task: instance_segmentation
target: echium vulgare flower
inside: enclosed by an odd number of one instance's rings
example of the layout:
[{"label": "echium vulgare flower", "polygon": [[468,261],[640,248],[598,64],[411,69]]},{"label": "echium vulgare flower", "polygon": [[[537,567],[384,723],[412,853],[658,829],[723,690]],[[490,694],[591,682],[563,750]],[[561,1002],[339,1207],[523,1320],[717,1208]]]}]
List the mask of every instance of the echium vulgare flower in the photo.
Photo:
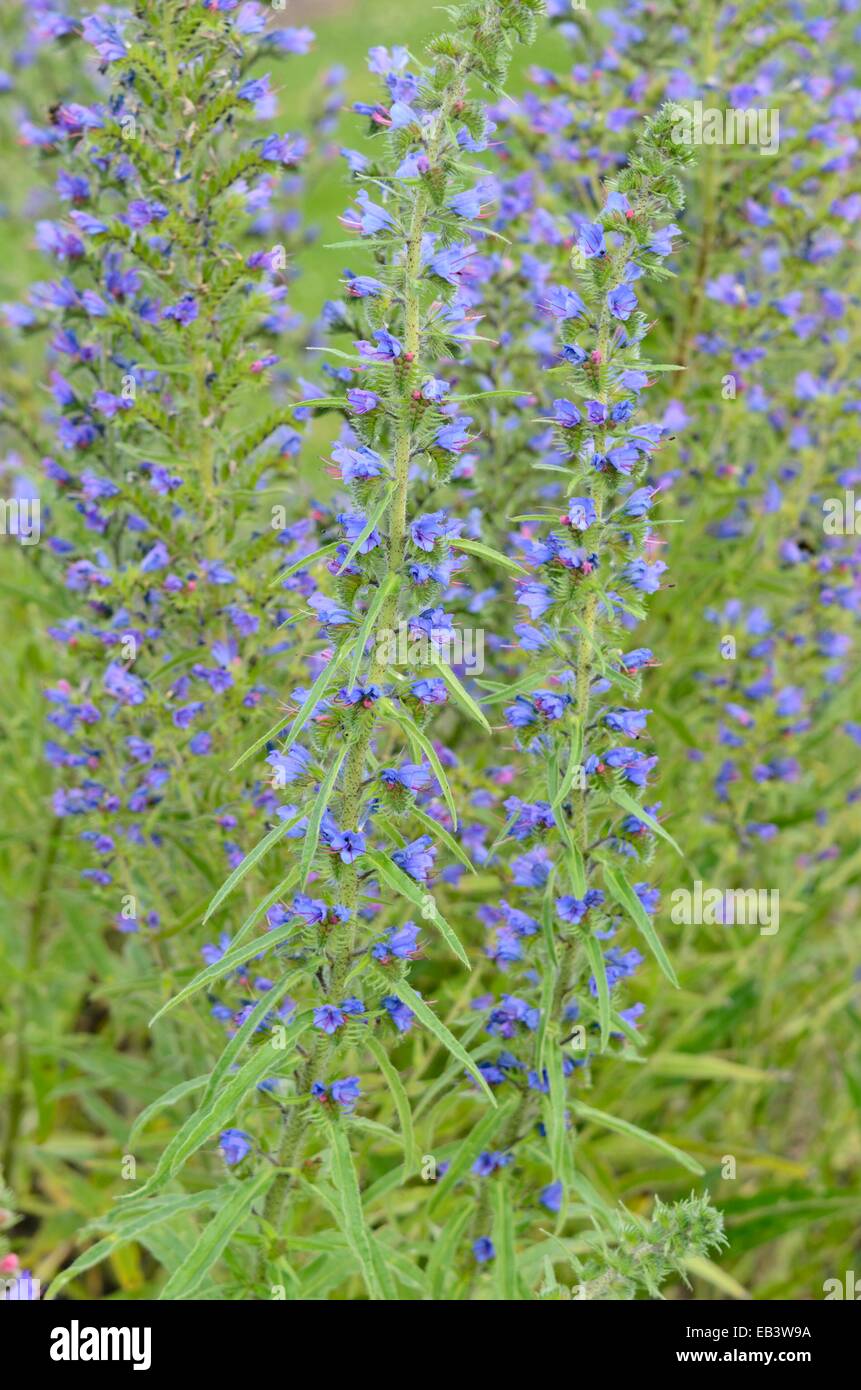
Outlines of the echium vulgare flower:
[{"label": "echium vulgare flower", "polygon": [[[85,19],[81,36],[98,56],[106,90],[97,102],[61,102],[51,112],[55,139],[39,146],[57,188],[59,215],[38,225],[39,247],[58,264],[54,277],[33,286],[24,305],[7,307],[7,318],[28,335],[48,331],[52,407],[24,436],[48,437],[41,468],[52,505],[47,543],[80,610],[50,628],[50,636],[69,653],[67,672],[46,691],[50,732],[45,751],[61,777],[52,808],[85,848],[84,882],[121,932],[158,927],[168,907],[181,916],[212,889],[212,881],[189,885],[179,872],[195,816],[207,814],[232,864],[242,853],[231,837],[239,818],[222,810],[208,767],[221,760],[267,690],[261,657],[280,651],[278,601],[269,588],[267,555],[292,541],[256,489],[299,444],[291,408],[271,411],[249,427],[248,416],[280,360],[273,341],[289,327],[285,246],[248,243],[248,227],[279,193],[278,181],[301,162],[304,140],[259,129],[274,114],[269,76],[249,77],[248,65],[292,50],[283,31],[267,36],[268,11],[252,2],[224,15],[173,0]],[[174,867],[152,874],[143,868],[146,855],[166,856]],[[267,791],[248,812],[266,809]]]}]

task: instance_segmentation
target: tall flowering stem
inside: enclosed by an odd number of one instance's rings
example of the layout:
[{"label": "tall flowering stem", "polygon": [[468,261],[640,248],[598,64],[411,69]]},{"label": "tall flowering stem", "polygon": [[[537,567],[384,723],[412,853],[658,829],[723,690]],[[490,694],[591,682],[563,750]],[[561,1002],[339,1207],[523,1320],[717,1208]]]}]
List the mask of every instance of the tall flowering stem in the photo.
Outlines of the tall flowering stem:
[{"label": "tall flowering stem", "polygon": [[[576,1172],[566,1133],[576,1117],[615,1123],[569,1095],[567,1082],[615,1040],[635,1039],[636,1009],[618,1012],[613,988],[642,958],[636,950],[603,949],[602,942],[633,925],[673,985],[677,978],[651,921],[660,896],[651,883],[627,881],[631,838],[669,837],[653,807],[641,804],[657,759],[639,750],[649,711],[636,708],[641,671],[655,661],[649,649],[628,647],[627,630],[644,616],[643,596],[658,590],[665,565],[659,558],[658,534],[649,521],[652,492],[638,483],[668,431],[638,418],[641,393],[666,366],[645,361],[640,346],[649,328],[634,287],[643,276],[661,276],[679,229],[668,220],[684,203],[678,174],[690,155],[672,139],[678,111],[668,104],[648,125],[624,172],[606,183],[605,200],[595,221],[581,223],[572,256],[572,284],[544,285],[541,305],[559,324],[562,342],[550,380],[562,383],[551,407],[557,472],[566,478],[565,511],[556,519],[539,512],[529,518],[535,534],[520,547],[535,576],[518,582],[516,595],[538,627],[517,630],[526,648],[525,672],[513,685],[499,685],[488,700],[500,704],[527,760],[524,792],[506,802],[509,818],[497,844],[541,835],[541,846],[512,860],[513,886],[526,890],[523,909],[504,903],[494,955],[504,970],[523,953],[515,940],[545,927],[542,970],[524,979],[535,999],[508,994],[489,1007],[487,1031],[504,1040],[504,1050],[484,1068],[493,1086],[520,1091],[496,1153],[486,1154],[485,1174],[512,1162],[514,1147],[531,1135],[540,1103],[552,1179],[541,1197],[546,1206],[559,1211]],[[492,1198],[486,1184],[474,1222],[475,1254],[480,1261],[494,1256],[494,1241],[488,1224]],[[699,1166],[676,1151],[694,1172]]]},{"label": "tall flowering stem", "polygon": [[[439,478],[447,477],[470,423],[448,399],[451,387],[433,375],[441,359],[454,353],[468,326],[456,308],[445,305],[457,283],[446,266],[455,256],[466,257],[462,231],[482,210],[479,190],[464,187],[463,153],[486,149],[486,124],[480,104],[469,95],[472,83],[498,91],[514,43],[531,39],[541,0],[476,0],[451,12],[456,28],[429,45],[430,64],[418,76],[407,70],[407,51],[372,50],[371,67],[386,81],[383,100],[354,108],[369,118],[374,144],[371,158],[357,152],[349,159],[359,186],[356,204],[341,221],[360,234],[377,261],[378,276],[346,275],[349,297],[365,306],[358,322],[370,335],[355,342],[358,367],[373,389],[348,391],[353,440],[359,448],[339,445],[333,455],[360,511],[344,519],[350,546],[342,545],[332,568],[350,605],[329,614],[329,626],[340,633],[332,664],[352,663],[350,679],[336,696],[336,727],[323,755],[329,760],[346,739],[341,782],[333,797],[338,822],[327,807],[320,824],[335,868],[338,900],[333,912],[346,923],[329,959],[328,986],[332,1012],[296,1079],[298,1092],[324,1089],[320,1071],[336,1049],[347,980],[353,976],[362,893],[372,866],[364,856],[368,818],[380,801],[368,802],[365,789],[371,770],[394,814],[408,814],[415,792],[429,784],[430,774],[414,763],[379,774],[374,748],[399,736],[420,753],[431,749],[420,730],[432,705],[445,703],[454,675],[435,671],[436,624],[451,622],[431,601],[442,592],[455,565],[449,550],[461,527],[442,513],[410,516],[410,480],[420,461]],[[425,882],[437,848],[427,834],[405,845],[397,830],[381,872],[415,900],[414,885]],[[418,669],[391,684],[391,651],[401,626],[412,623],[415,638],[426,639],[427,676]],[[308,1120],[298,1108],[287,1117],[278,1153],[280,1168],[293,1163]],[[377,961],[395,964],[415,951],[417,932],[407,923],[402,943],[374,948]],[[288,1171],[277,1178],[267,1197],[265,1217],[274,1224],[291,1177]],[[410,1008],[390,991],[384,1001],[398,1028],[410,1026]],[[446,923],[440,925],[465,963],[467,958]],[[431,920],[439,916],[432,905],[424,910]]]},{"label": "tall flowering stem", "polygon": [[[48,331],[52,408],[35,432],[54,431],[41,466],[51,503],[50,550],[62,566],[64,584],[83,609],[49,632],[71,654],[70,674],[47,692],[52,729],[46,755],[60,775],[53,811],[67,824],[79,823],[89,862],[81,877],[123,932],[159,927],[165,906],[177,911],[176,873],[147,872],[146,859],[189,848],[189,829],[202,808],[215,817],[210,759],[223,755],[265,688],[248,677],[270,653],[276,602],[258,557],[279,548],[280,534],[256,489],[298,441],[291,408],[254,420],[279,358],[272,341],[289,330],[285,246],[247,246],[251,217],[262,218],[285,174],[301,162],[303,140],[256,131],[274,110],[270,76],[247,76],[258,57],[305,51],[310,37],[265,33],[267,13],[252,2],[229,14],[171,0],[83,20],[81,37],[97,54],[106,83],[103,100],[56,105],[50,139],[30,141],[53,162],[60,215],[37,224],[38,243],[59,265],[58,277],[34,286],[25,304],[6,306],[8,319],[28,336]],[[159,817],[169,822],[165,839],[151,830]],[[236,826],[236,818],[221,818],[220,830]]]}]

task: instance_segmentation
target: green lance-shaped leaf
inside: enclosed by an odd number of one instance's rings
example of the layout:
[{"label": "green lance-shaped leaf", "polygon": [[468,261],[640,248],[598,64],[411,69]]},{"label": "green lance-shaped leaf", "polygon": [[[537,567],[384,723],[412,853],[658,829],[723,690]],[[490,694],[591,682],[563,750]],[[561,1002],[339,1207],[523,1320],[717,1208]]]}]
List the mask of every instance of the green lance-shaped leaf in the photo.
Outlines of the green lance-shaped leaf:
[{"label": "green lance-shaped leaf", "polygon": [[370,535],[387,510],[394,490],[394,484],[389,484],[384,490],[372,512],[368,516],[362,529],[351,545],[337,572],[338,576],[342,574],[358,552],[361,546]]},{"label": "green lance-shaped leaf", "polygon": [[556,866],[552,865],[549,873],[542,903],[541,914],[542,933],[548,956],[548,960],[555,971],[558,967],[558,958],[555,935],[554,900],[554,894],[556,878]]},{"label": "green lance-shaped leaf", "polygon": [[229,771],[234,772],[247,761],[261,748],[278,735],[292,722],[293,715],[285,714],[251,745],[247,748],[231,766]]},{"label": "green lance-shaped leaf", "polygon": [[458,819],[456,805],[448,780],[437,753],[431,742],[406,711],[391,706],[392,717],[403,729],[412,745],[419,748],[427,757],[439,784],[452,820],[453,830],[458,830]]},{"label": "green lance-shaped leaf", "polygon": [[605,1051],[609,1039],[611,1019],[611,1008],[610,991],[606,969],[606,965],[599,941],[590,933],[586,933],[582,939],[590,969],[596,982],[599,1010],[601,1051]]},{"label": "green lance-shaped leaf", "polygon": [[627,1121],[599,1110],[580,1102],[572,1103],[573,1112],[582,1119],[605,1127],[638,1140],[670,1157],[696,1175],[700,1176],[706,1171],[699,1162],[667,1141]]},{"label": "green lance-shaped leaf", "polygon": [[338,649],[330,662],[324,666],[313,683],[292,723],[287,737],[281,750],[285,753],[293,746],[312,714],[316,706],[324,696],[337,671],[346,661],[352,649],[353,641],[347,641]]},{"label": "green lance-shaped leaf", "polygon": [[155,1115],[176,1104],[190,1094],[205,1087],[209,1079],[207,1074],[203,1074],[194,1078],[179,1083],[145,1108],[136,1118],[129,1133],[128,1143],[130,1147],[141,1131]]},{"label": "green lance-shaped leaf", "polygon": [[405,980],[392,980],[390,986],[393,993],[410,1008],[417,1018],[467,1070],[479,1084],[493,1106],[497,1106],[496,1099],[477,1066],[470,1055],[422,998]]},{"label": "green lance-shaped leaf", "polygon": [[233,937],[233,946],[237,945],[243,940],[265,912],[289,892],[298,879],[298,866],[294,866],[290,871],[251,911]]},{"label": "green lance-shaped leaf", "polygon": [[684,853],[676,841],[654,817],[647,811],[622,787],[614,787],[610,794],[613,801],[645,824],[656,834],[668,842],[680,856],[684,858]]},{"label": "green lance-shaped leaf", "polygon": [[306,568],[322,557],[335,551],[338,547],[339,542],[330,542],[311,553],[295,561],[288,567],[280,572],[271,582],[269,587],[275,587],[300,570]]},{"label": "green lance-shaped leaf", "polygon": [[577,898],[582,899],[586,893],[587,883],[584,860],[582,853],[575,841],[570,827],[565,816],[564,811],[560,809],[556,815],[556,823],[564,843],[565,859],[573,892]]},{"label": "green lance-shaped leaf", "polygon": [[551,1038],[549,1047],[545,1052],[546,1065],[548,1077],[548,1094],[542,1099],[548,1116],[547,1126],[552,1167],[556,1177],[561,1177],[565,1171],[565,1148],[567,1099],[563,1063],[563,1051],[557,1038]]},{"label": "green lance-shaped leaf", "polygon": [[563,804],[569,793],[581,763],[583,738],[582,731],[582,726],[578,720],[572,724],[568,764],[564,777],[552,802],[552,808],[554,812]]},{"label": "green lance-shaped leaf", "polygon": [[429,1212],[433,1212],[470,1169],[477,1158],[490,1144],[494,1136],[513,1113],[519,1103],[517,1097],[511,1097],[506,1103],[484,1114],[477,1124],[473,1125],[451,1159],[444,1175],[437,1180],[428,1207]]},{"label": "green lance-shaped leaf", "polygon": [[474,1216],[475,1208],[474,1200],[470,1198],[463,1204],[454,1217],[446,1220],[439,1237],[434,1243],[427,1269],[431,1298],[437,1300],[442,1299],[446,1283],[446,1277],[455,1267],[455,1255],[468,1226]]},{"label": "green lance-shaped leaf", "polygon": [[209,1105],[199,1107],[169,1142],[159,1159],[155,1171],[143,1186],[120,1201],[135,1201],[157,1189],[177,1173],[191,1155],[211,1136],[229,1123],[247,1092],[267,1077],[279,1074],[292,1054],[292,1046],[310,1024],[313,1010],[306,1010],[285,1031],[283,1048],[274,1048],[269,1040],[255,1050],[250,1057],[228,1080]]},{"label": "green lance-shaped leaf", "polygon": [[428,832],[437,837],[442,841],[457,860],[467,868],[474,875],[477,871],[468,855],[448,831],[424,811],[416,805],[411,808],[410,814],[420,822]]},{"label": "green lance-shaped leaf", "polygon": [[451,668],[436,653],[430,652],[431,664],[439,673],[455,701],[469,717],[479,724],[488,733],[493,733],[485,716],[476,702],[469,694]]},{"label": "green lance-shaped leaf", "polygon": [[61,1290],[78,1276],[112,1255],[121,1247],[133,1241],[159,1225],[185,1212],[213,1205],[221,1195],[221,1191],[210,1189],[201,1193],[175,1195],[160,1202],[149,1203],[141,1212],[125,1209],[112,1214],[110,1220],[118,1228],[83,1252],[73,1263],[58,1273],[46,1292],[46,1300],[53,1300]]},{"label": "green lance-shaped leaf", "polygon": [[676,988],[680,987],[675,972],[651,920],[633,889],[615,869],[605,864],[603,868],[604,880],[613,897],[624,908],[643,934],[662,971],[666,977]]},{"label": "green lance-shaped leaf", "polygon": [[195,1242],[186,1258],[166,1283],[159,1296],[160,1300],[188,1298],[197,1291],[210,1268],[220,1257],[237,1228],[245,1218],[251,1206],[268,1188],[275,1179],[275,1171],[268,1167],[247,1181],[242,1183],[232,1190],[227,1200]]},{"label": "green lance-shaped leaf", "polygon": [[555,989],[556,977],[556,969],[546,968],[543,975],[541,993],[539,1021],[535,1037],[536,1070],[540,1076],[545,1068],[545,1056],[552,1013],[552,1002]]},{"label": "green lance-shaped leaf", "polygon": [[319,790],[310,813],[303,846],[299,877],[300,889],[304,888],[319,842],[321,823],[331,799],[336,779],[349,750],[349,745],[345,743],[338,751]]},{"label": "green lance-shaped leaf", "polygon": [[308,961],[300,968],[288,973],[266,991],[225,1046],[210,1075],[201,1104],[202,1108],[211,1103],[224,1077],[228,1074],[241,1052],[254,1035],[258,1027],[279,1004],[291,986],[302,978],[309,978],[313,970],[313,962]]},{"label": "green lance-shaped leaf", "polygon": [[332,1174],[339,1196],[343,1231],[360,1265],[368,1292],[373,1301],[396,1301],[396,1293],[383,1257],[365,1221],[358,1181],[353,1162],[346,1130],[337,1122],[331,1122],[329,1128],[332,1150]]},{"label": "green lance-shaped leaf", "polygon": [[452,548],[475,555],[510,571],[522,575],[527,575],[528,571],[517,561],[480,542],[458,538],[453,538],[450,543]]},{"label": "green lance-shaped leaf", "polygon": [[150,1021],[150,1028],[166,1013],[213,981],[220,978],[248,960],[269,950],[287,940],[297,929],[298,921],[291,921],[261,936],[246,941],[241,945],[230,948],[220,959],[200,972],[175,995],[162,1006]]},{"label": "green lance-shaped leaf", "polygon": [[289,727],[290,731],[283,747],[284,753],[292,746],[322,696],[335,673],[347,658],[352,648],[352,642],[347,642],[335,652],[334,659],[325,665],[311,687],[301,708],[295,716],[288,714],[281,718],[242,753],[229,770],[234,772],[263,747],[282,733],[284,729]]},{"label": "green lance-shaped leaf", "polygon": [[391,1062],[385,1049],[376,1037],[370,1036],[366,1042],[377,1063],[393,1097],[400,1125],[404,1151],[403,1174],[403,1181],[408,1181],[414,1174],[417,1168],[417,1151],[410,1102],[397,1071]]},{"label": "green lance-shaped leaf", "polygon": [[493,1208],[494,1212],[494,1245],[495,1251],[494,1272],[497,1295],[501,1301],[513,1301],[518,1298],[516,1260],[514,1232],[513,1206],[507,1176],[504,1170],[494,1176]]},{"label": "green lance-shaped leaf", "polygon": [[279,822],[243,859],[220,887],[209,903],[203,919],[203,925],[207,922],[222,903],[238,885],[250,871],[287,832],[303,818],[300,814],[291,819]]},{"label": "green lance-shaped leaf", "polygon": [[383,853],[376,850],[368,850],[365,856],[375,867],[380,877],[392,888],[418,909],[423,918],[433,922],[448,945],[468,969],[472,968],[469,958],[459,939],[437,907],[431,895],[425,891]]},{"label": "green lance-shaped leaf", "polygon": [[390,574],[377,589],[364,617],[353,651],[353,657],[347,679],[347,687],[353,687],[356,683],[367,643],[370,638],[380,611],[385,601],[395,589],[399,587],[400,581],[398,574]]}]

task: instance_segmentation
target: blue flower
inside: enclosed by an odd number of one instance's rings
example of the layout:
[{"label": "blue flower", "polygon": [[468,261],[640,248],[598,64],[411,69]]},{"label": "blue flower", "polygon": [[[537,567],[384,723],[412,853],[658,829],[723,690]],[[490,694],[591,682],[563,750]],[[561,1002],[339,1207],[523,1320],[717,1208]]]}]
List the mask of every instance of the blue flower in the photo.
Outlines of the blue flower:
[{"label": "blue flower", "polygon": [[388,1013],[398,1032],[405,1033],[411,1029],[414,1017],[413,1012],[396,996],[385,996],[381,1002],[383,1007]]},{"label": "blue flower", "polygon": [[220,1134],[219,1143],[224,1160],[230,1167],[242,1161],[251,1150],[252,1142],[248,1134],[238,1129],[227,1129]]},{"label": "blue flower", "polygon": [[450,521],[445,511],[440,511],[419,516],[410,523],[410,536],[413,544],[422,551],[431,552],[441,540],[458,534],[460,527],[458,523]]},{"label": "blue flower", "polygon": [[371,954],[374,958],[384,963],[388,963],[392,958],[403,959],[413,959],[418,953],[418,945],[419,929],[413,921],[408,921],[400,928],[392,928],[381,942],[376,943],[372,949]]},{"label": "blue flower", "polygon": [[314,1009],[313,1022],[315,1027],[330,1036],[334,1035],[346,1022],[346,1016],[342,1010],[332,1005],[322,1005]]},{"label": "blue flower", "polygon": [[627,737],[637,737],[645,731],[647,716],[653,711],[645,709],[638,710],[616,709],[608,712],[604,717],[604,723],[610,729]]},{"label": "blue flower", "polygon": [[542,1189],[539,1200],[544,1207],[551,1212],[558,1213],[561,1208],[564,1191],[562,1181],[555,1181]]},{"label": "blue flower", "polygon": [[603,228],[597,224],[585,222],[580,225],[578,233],[578,246],[580,250],[587,259],[606,256],[606,247]]},{"label": "blue flower", "polygon": [[399,768],[383,769],[379,775],[380,780],[389,787],[399,786],[413,793],[426,788],[430,782],[430,771],[422,765],[405,763]]},{"label": "blue flower", "polygon": [[424,834],[403,847],[392,852],[392,860],[406,873],[417,882],[426,882],[434,864],[436,849],[429,835]]},{"label": "blue flower", "polygon": [[472,1166],[472,1172],[478,1176],[488,1176],[499,1169],[508,1166],[514,1161],[512,1154],[499,1151],[481,1153]]},{"label": "blue flower", "polygon": [[432,705],[443,704],[447,702],[448,694],[444,680],[436,677],[432,678],[423,678],[413,682],[410,688],[412,695],[422,704],[428,706]]},{"label": "blue flower", "polygon": [[540,307],[553,316],[563,321],[573,318],[586,317],[586,307],[581,298],[572,290],[562,287],[551,287],[547,292],[544,298],[540,303]]},{"label": "blue flower", "polygon": [[358,1076],[352,1076],[332,1082],[330,1088],[330,1093],[333,1100],[346,1111],[350,1112],[355,1106],[360,1096],[360,1084]]},{"label": "blue flower", "polygon": [[566,399],[562,398],[553,400],[554,416],[556,420],[563,428],[570,429],[578,428],[582,421],[581,413],[573,403]]},{"label": "blue flower", "polygon": [[613,317],[626,322],[630,316],[638,308],[638,301],[635,293],[626,284],[622,284],[608,293],[607,300],[609,310]]},{"label": "blue flower", "polygon": [[403,350],[401,342],[384,329],[374,330],[373,337],[374,343],[364,340],[356,341],[355,346],[359,355],[370,360],[380,362],[391,362],[402,356]]},{"label": "blue flower", "polygon": [[347,398],[354,414],[363,415],[370,413],[380,405],[380,398],[375,392],[359,388],[352,388],[347,391]]}]

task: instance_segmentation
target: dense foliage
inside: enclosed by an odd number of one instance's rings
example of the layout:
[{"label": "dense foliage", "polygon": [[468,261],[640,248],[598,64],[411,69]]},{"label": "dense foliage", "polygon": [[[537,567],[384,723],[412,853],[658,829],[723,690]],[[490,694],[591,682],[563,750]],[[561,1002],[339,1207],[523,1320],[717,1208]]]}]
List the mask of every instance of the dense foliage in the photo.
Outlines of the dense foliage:
[{"label": "dense foliage", "polygon": [[[422,49],[392,21],[331,141],[345,72],[321,67],[311,32],[252,0],[139,0],[127,10],[48,1],[9,7],[2,119],[20,138],[26,197],[9,177],[8,239],[34,248],[6,274],[0,414],[7,498],[41,527],[2,546],[11,701],[3,721],[23,817],[3,838],[4,1093],[0,1269],[32,1270],[53,1295],[324,1299],[630,1298],[648,1296],[815,1297],[848,1260],[858,1205],[859,1012],[854,917],[858,899],[857,665],[858,225],[861,193],[850,181],[861,99],[847,45],[856,20],[746,6],[631,5],[595,14],[552,0],[465,0]],[[720,139],[680,138],[693,109],[720,117]],[[326,188],[350,180],[338,241]],[[726,136],[728,112],[760,113],[742,141]],[[277,105],[283,80],[298,88],[287,131]],[[307,210],[328,223],[321,247]]]}]

